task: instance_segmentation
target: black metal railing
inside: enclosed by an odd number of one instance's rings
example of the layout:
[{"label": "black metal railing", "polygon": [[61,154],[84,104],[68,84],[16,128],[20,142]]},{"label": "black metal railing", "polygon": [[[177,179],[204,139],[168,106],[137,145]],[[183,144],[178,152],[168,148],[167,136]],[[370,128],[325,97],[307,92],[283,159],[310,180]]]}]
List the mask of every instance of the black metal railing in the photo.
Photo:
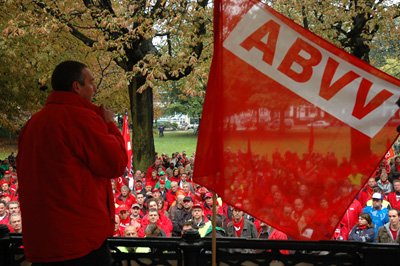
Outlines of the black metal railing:
[{"label": "black metal railing", "polygon": [[[367,265],[400,265],[400,246],[396,244],[385,244],[365,243],[349,241],[287,241],[231,238],[217,238],[217,265],[273,265],[297,265],[301,263],[307,263],[313,265]],[[113,265],[157,265],[198,266],[211,265],[212,255],[212,238],[200,238],[196,232],[189,232],[181,238],[109,238],[108,243],[112,251]],[[0,236],[0,265],[21,265],[26,264],[23,249],[20,248],[22,244],[22,235],[18,234]],[[124,246],[129,250],[139,251],[146,247],[145,253],[124,253]]]}]

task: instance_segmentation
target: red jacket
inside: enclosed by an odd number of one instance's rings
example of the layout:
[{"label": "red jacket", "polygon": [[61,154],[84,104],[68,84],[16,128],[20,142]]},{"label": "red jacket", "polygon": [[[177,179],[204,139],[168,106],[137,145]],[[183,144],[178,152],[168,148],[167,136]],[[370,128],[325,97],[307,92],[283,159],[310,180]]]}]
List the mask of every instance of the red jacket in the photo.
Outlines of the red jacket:
[{"label": "red jacket", "polygon": [[[206,216],[210,221],[213,213],[212,206],[210,206],[205,203],[202,206],[204,214],[204,216]],[[217,204],[216,210],[216,214],[220,214],[224,215],[224,213],[222,207]]]},{"label": "red jacket", "polygon": [[[171,220],[163,214],[159,213],[159,218],[157,222],[157,224],[160,228],[160,229],[164,230],[167,236],[170,237],[172,229],[173,228]],[[144,231],[147,225],[150,223],[148,219],[148,215],[145,215],[142,220],[141,228],[140,229],[138,233],[138,237],[144,237],[145,235]]]},{"label": "red jacket", "polygon": [[356,199],[354,199],[354,200],[346,211],[341,221],[341,222],[346,228],[349,233],[353,227],[358,223],[358,217],[362,212],[363,208],[361,206],[360,202]]},{"label": "red jacket", "polygon": [[85,100],[72,92],[62,92],[54,91],[49,97],[44,108],[30,119],[24,127],[18,138],[18,176],[22,218],[24,222],[24,238],[25,254],[28,261],[33,262],[51,262],[67,260],[81,257],[100,247],[109,235],[113,235],[115,214],[112,189],[110,180],[123,174],[128,161],[123,139],[119,130],[113,122],[106,124],[101,116],[101,109]]},{"label": "red jacket", "polygon": [[389,201],[392,208],[396,208],[396,209],[400,210],[400,199],[398,202],[396,196],[396,192],[390,192],[388,195],[388,201]]},{"label": "red jacket", "polygon": [[371,188],[367,186],[361,190],[359,194],[358,199],[363,209],[365,207],[368,200],[371,199],[373,193]]},{"label": "red jacket", "polygon": [[136,203],[136,199],[132,194],[128,193],[128,197],[124,200],[126,201],[124,203],[122,195],[121,193],[115,197],[115,203],[119,205],[124,205],[128,206],[129,210],[132,206],[132,205]]}]

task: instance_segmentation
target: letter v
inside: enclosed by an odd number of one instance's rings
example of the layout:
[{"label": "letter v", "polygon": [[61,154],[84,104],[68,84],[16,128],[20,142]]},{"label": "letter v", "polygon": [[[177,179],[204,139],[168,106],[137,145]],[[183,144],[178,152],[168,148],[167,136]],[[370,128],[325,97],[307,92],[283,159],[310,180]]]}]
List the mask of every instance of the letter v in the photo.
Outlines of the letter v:
[{"label": "letter v", "polygon": [[385,89],[381,91],[366,105],[365,106],[367,96],[373,83],[365,79],[362,79],[359,89],[357,93],[356,103],[355,104],[352,115],[360,120],[381,105],[389,98],[394,94],[386,90]]},{"label": "letter v", "polygon": [[343,76],[331,85],[333,77],[339,65],[340,64],[331,58],[328,58],[327,64],[322,78],[321,83],[319,95],[320,96],[326,100],[329,100],[347,85],[357,78],[360,76],[352,71],[347,72],[344,76]]}]

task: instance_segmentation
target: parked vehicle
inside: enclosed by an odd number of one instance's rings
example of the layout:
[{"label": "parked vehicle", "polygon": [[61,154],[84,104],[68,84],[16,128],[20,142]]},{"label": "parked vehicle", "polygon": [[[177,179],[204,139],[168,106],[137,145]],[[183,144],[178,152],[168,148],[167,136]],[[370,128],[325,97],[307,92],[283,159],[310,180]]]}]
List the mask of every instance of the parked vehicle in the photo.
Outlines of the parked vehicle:
[{"label": "parked vehicle", "polygon": [[307,127],[311,127],[312,124],[314,128],[325,128],[325,129],[329,127],[330,125],[330,123],[326,121],[322,120],[317,120],[319,121],[314,121],[313,123],[307,124]]}]

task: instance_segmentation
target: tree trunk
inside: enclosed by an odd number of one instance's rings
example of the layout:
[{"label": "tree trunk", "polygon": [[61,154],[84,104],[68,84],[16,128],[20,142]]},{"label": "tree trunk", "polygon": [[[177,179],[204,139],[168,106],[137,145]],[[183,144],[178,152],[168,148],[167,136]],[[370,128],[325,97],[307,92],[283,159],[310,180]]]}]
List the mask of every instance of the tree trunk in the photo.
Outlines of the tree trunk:
[{"label": "tree trunk", "polygon": [[148,88],[141,93],[136,92],[139,87],[145,83],[145,77],[134,77],[132,81],[128,86],[133,129],[132,130],[132,144],[133,166],[135,170],[147,171],[148,167],[154,162],[155,157],[155,153],[153,131],[153,96],[152,89]]},{"label": "tree trunk", "polygon": [[[371,155],[370,138],[352,127],[351,128],[351,150],[350,159],[354,161],[360,161],[358,160],[368,159]],[[370,49],[368,45],[361,41],[357,43],[352,52],[353,55],[368,63],[369,63],[369,55]],[[363,145],[360,144],[363,143]]]}]

